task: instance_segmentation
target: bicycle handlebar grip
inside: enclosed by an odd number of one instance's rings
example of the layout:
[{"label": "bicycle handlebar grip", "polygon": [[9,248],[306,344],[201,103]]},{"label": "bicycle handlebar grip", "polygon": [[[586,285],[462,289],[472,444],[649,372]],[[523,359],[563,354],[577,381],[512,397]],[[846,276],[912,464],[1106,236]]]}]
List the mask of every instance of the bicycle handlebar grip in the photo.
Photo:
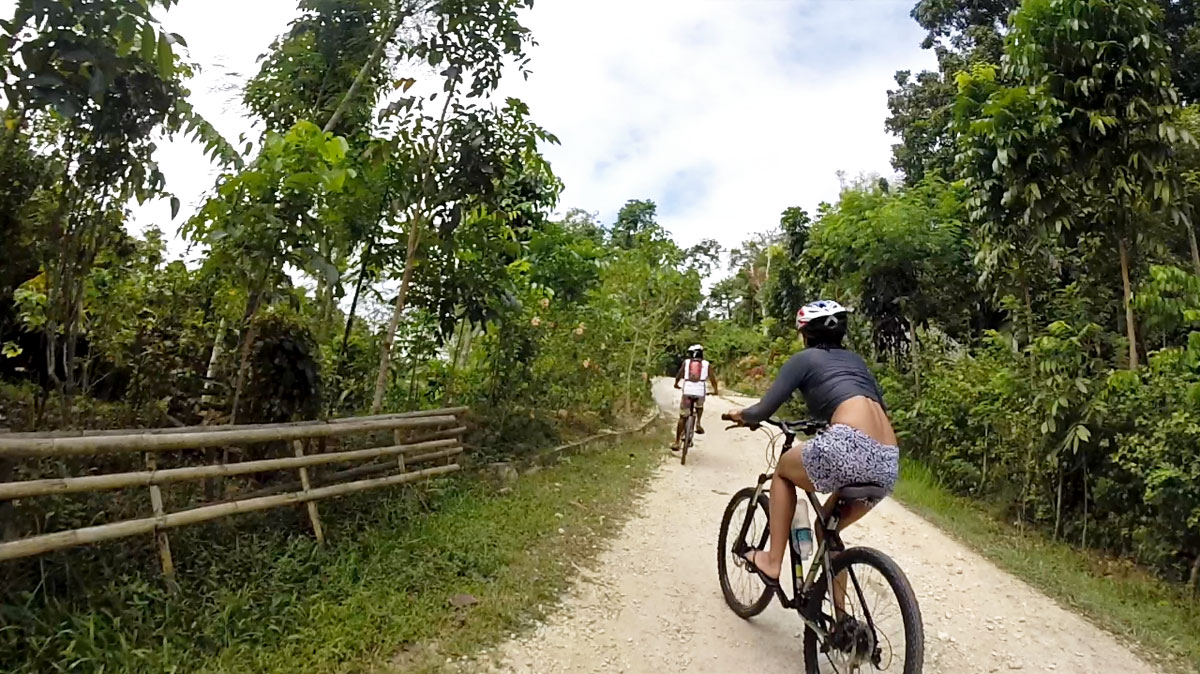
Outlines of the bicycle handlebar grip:
[{"label": "bicycle handlebar grip", "polygon": [[728,421],[732,421],[733,419],[730,414],[727,412],[722,414],[720,418],[722,419],[720,420]]}]

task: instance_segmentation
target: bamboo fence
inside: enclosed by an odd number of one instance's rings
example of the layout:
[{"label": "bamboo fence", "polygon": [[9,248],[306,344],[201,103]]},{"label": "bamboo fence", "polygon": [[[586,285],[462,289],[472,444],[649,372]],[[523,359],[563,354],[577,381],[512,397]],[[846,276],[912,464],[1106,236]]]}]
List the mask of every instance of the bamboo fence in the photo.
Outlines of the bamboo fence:
[{"label": "bamboo fence", "polygon": [[[166,530],[239,514],[301,504],[305,506],[316,540],[324,543],[324,529],[317,506],[319,500],[418,481],[458,471],[457,457],[463,452],[461,437],[466,430],[460,421],[467,408],[451,408],[418,412],[279,424],[181,427],[164,429],[0,434],[0,514],[12,513],[12,503],[19,499],[130,488],[148,488],[150,516],[70,530],[0,541],[0,562],[43,554],[56,550],[132,536],[153,534],[165,575],[171,579],[175,572]],[[237,476],[281,470],[297,470],[298,480],[274,485],[221,502],[204,504],[173,512],[165,512],[162,491],[168,484]],[[23,460],[124,453],[143,453],[145,470],[74,477],[12,481],[14,469]],[[290,448],[291,456],[209,465],[160,469],[159,458],[163,453],[280,441]],[[362,449],[324,451],[327,438],[388,432],[391,443]],[[335,464],[364,464],[356,467],[317,475],[313,470]]]}]

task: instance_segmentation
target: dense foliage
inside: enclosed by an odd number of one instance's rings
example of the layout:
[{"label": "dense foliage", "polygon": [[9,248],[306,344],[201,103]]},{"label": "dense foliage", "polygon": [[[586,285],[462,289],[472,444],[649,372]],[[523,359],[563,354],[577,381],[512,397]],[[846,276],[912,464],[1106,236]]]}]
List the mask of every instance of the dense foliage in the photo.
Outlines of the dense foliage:
[{"label": "dense foliage", "polygon": [[[703,269],[658,226],[653,201],[630,201],[611,225],[578,210],[553,218],[562,186],[540,151],[556,140],[522,101],[495,95],[502,73],[525,67],[530,36],[517,17],[530,0],[466,0],[436,3],[371,0],[303,0],[293,25],[274,42],[243,90],[244,105],[264,132],[228,143],[190,108],[185,37],[164,32],[155,17],[175,6],[175,0],[21,1],[0,28],[3,101],[0,146],[0,427],[15,430],[271,422],[459,405],[473,409],[470,461],[481,463],[542,448],[568,434],[642,416],[668,335],[695,320]],[[119,585],[124,573],[155,567],[152,553],[141,541],[113,545],[103,556],[85,548],[6,566],[0,605],[25,605],[20,625],[6,621],[5,644],[39,633],[36,607],[85,598],[84,579]],[[110,493],[0,504],[5,539],[145,515],[146,499]],[[222,170],[195,213],[185,213],[153,161],[159,138],[185,133],[204,146]],[[0,472],[21,479],[141,468],[140,456],[0,464]],[[186,263],[168,256],[167,224],[130,235],[132,202],[167,198],[191,253]],[[184,508],[254,484],[240,478],[165,489],[169,508]],[[171,457],[179,466],[228,458],[228,448]],[[262,444],[243,450],[254,457],[287,455],[287,447]],[[54,630],[46,647],[68,649],[75,629]],[[14,664],[21,648],[0,649],[0,670]],[[271,515],[244,526],[271,526]],[[284,513],[275,519],[301,532]]]},{"label": "dense foliage", "polygon": [[836,204],[823,204],[801,235],[788,229],[747,243],[762,254],[738,259],[734,275],[713,287],[710,311],[728,320],[707,323],[705,339],[731,379],[751,389],[762,387],[795,346],[788,337],[794,306],[765,301],[771,287],[842,300],[858,309],[850,341],[877,363],[906,454],[930,464],[949,488],[995,503],[1017,522],[1043,527],[1051,535],[1130,557],[1194,588],[1200,581],[1200,266],[1193,219],[1197,164],[1194,60],[1195,4],[1138,0],[1027,0],[1023,1],[920,0],[912,15],[930,32],[923,46],[938,49],[941,73],[898,73],[888,127],[899,136],[894,163],[907,179],[901,188],[867,177],[849,185]]}]

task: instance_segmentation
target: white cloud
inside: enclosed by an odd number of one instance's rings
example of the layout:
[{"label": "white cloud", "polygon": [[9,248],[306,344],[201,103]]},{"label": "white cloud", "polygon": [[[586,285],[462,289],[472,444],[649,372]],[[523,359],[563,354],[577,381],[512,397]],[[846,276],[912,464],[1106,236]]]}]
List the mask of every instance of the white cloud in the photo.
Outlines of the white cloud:
[{"label": "white cloud", "polygon": [[710,236],[732,246],[751,232],[773,227],[785,206],[799,205],[813,210],[820,201],[836,199],[839,186],[835,171],[890,173],[890,136],[885,133],[886,94],[896,70],[934,67],[933,55],[918,48],[922,30],[908,17],[912,1],[844,0],[837,2],[646,0],[635,2],[539,2],[527,21],[540,45],[533,51],[533,75],[529,82],[509,85],[510,91],[530,103],[535,118],[559,136],[563,145],[546,150],[566,186],[564,205],[599,211],[607,221],[628,198],[652,198],[659,203],[660,219],[683,244]]},{"label": "white cloud", "polygon": [[[922,31],[907,15],[914,0],[587,0],[540,0],[524,20],[539,44],[532,52],[532,77],[526,82],[511,72],[501,93],[519,96],[531,105],[534,118],[563,141],[546,151],[567,186],[562,204],[600,212],[607,221],[628,198],[651,198],[659,203],[660,219],[684,245],[709,236],[733,246],[749,233],[774,226],[783,208],[796,204],[813,210],[819,201],[837,197],[836,171],[890,173],[890,137],[885,133],[886,97],[895,70],[934,67],[933,55],[918,48]],[[233,88],[257,70],[256,60],[296,14],[296,0],[186,0],[164,16],[165,26],[188,39],[190,59],[204,68],[190,86],[197,109],[231,139],[253,130]],[[181,140],[164,144],[158,156],[171,188],[184,202],[184,218],[212,185],[216,172],[196,146]],[[173,231],[165,201],[134,209],[136,230],[154,223]],[[11,15],[12,0],[0,0],[0,14]]]}]

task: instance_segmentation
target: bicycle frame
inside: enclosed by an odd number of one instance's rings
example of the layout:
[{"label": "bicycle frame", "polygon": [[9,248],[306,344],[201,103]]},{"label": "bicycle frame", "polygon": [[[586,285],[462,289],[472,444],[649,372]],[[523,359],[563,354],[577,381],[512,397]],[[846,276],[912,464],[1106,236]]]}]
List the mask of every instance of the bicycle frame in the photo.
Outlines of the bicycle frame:
[{"label": "bicycle frame", "polygon": [[[834,578],[832,572],[832,553],[842,552],[845,548],[838,531],[839,517],[837,501],[828,514],[814,492],[804,491],[818,519],[815,525],[820,542],[813,557],[814,561],[802,581],[797,571],[802,565],[791,545],[788,546],[792,580],[793,597],[789,600],[781,588],[775,590],[780,603],[786,608],[796,610],[802,621],[824,641],[830,637],[829,631],[817,621],[804,615],[804,608],[817,583],[819,570],[823,568],[830,572],[826,573],[827,582],[823,593],[827,592],[830,604],[834,609],[833,624],[837,624],[841,617],[834,599]],[[758,499],[774,476],[773,472],[759,475],[757,484],[738,538],[738,546],[743,547]],[[859,583],[852,570],[846,570],[857,595],[872,635],[876,630]],[[786,424],[776,423],[786,438],[780,456],[792,448],[795,435]],[[766,540],[766,531],[758,546],[760,550]],[[735,550],[740,555],[746,550]]]}]

